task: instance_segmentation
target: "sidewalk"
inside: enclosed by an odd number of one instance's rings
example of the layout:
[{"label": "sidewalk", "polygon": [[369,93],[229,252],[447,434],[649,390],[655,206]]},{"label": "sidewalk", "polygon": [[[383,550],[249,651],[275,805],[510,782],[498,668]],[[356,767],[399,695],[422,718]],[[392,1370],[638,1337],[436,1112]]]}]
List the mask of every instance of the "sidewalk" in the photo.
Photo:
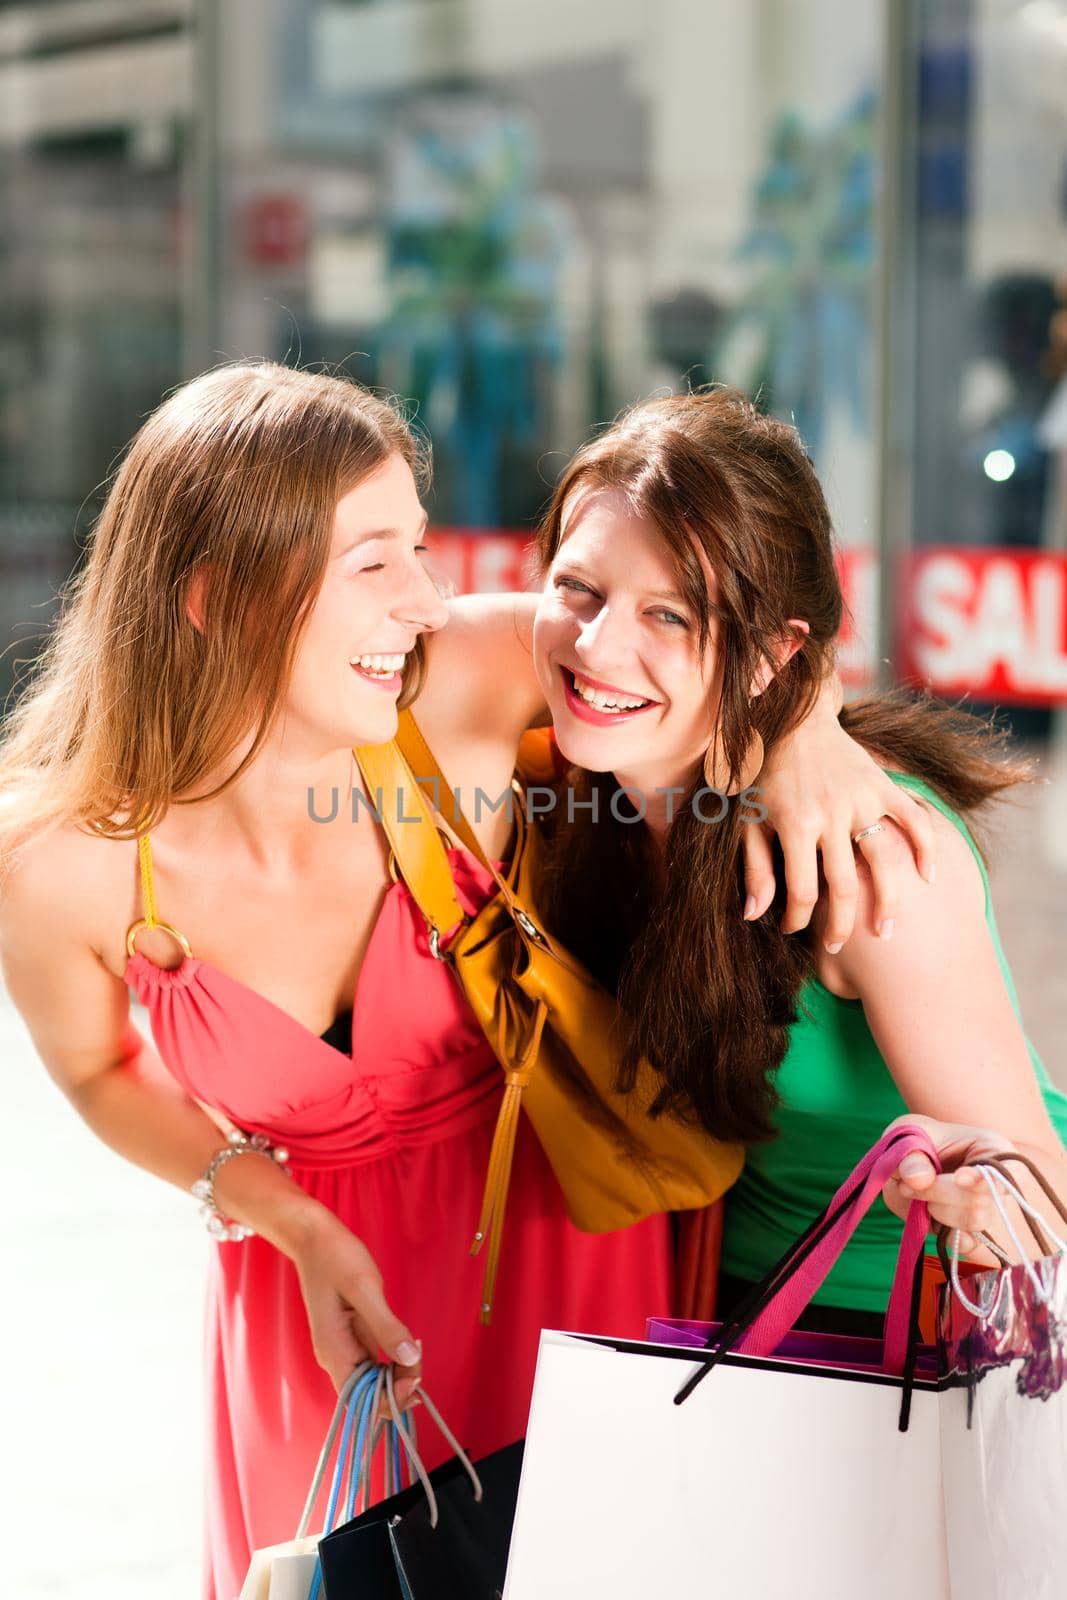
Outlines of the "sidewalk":
[{"label": "sidewalk", "polygon": [[201,1493],[200,1295],[208,1241],[191,1198],[120,1160],[90,1134],[43,1072],[18,1016],[4,996],[0,1008],[5,1147],[0,1176],[0,1279],[7,1288],[0,1344],[4,1457],[2,1593],[14,1600],[195,1600],[200,1591]]}]

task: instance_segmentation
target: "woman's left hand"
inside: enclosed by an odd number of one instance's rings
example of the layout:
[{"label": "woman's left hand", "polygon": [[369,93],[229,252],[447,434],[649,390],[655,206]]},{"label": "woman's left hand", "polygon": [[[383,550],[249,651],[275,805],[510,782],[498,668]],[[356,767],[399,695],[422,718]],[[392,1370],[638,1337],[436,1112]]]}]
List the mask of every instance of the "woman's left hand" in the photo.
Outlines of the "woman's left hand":
[{"label": "woman's left hand", "polygon": [[938,1175],[930,1159],[919,1151],[904,1157],[894,1177],[884,1186],[883,1197],[890,1209],[903,1220],[913,1199],[921,1199],[927,1205],[932,1222],[961,1230],[960,1253],[967,1256],[983,1250],[976,1234],[993,1228],[998,1218],[988,1188],[972,1164],[1015,1149],[1012,1140],[994,1130],[944,1122],[909,1112],[890,1125],[889,1129],[906,1126],[918,1127],[927,1132],[938,1152],[943,1171]]},{"label": "woman's left hand", "polygon": [[[910,845],[920,874],[928,881],[933,881],[936,849],[934,830],[925,808],[900,786],[841,727],[837,719],[833,679],[809,718],[773,747],[753,785],[768,822],[751,821],[744,826],[746,920],[757,920],[772,905],[776,887],[770,830],[778,835],[785,861],[787,902],[780,927],[789,934],[807,927],[820,894],[820,857],[829,899],[822,940],[833,953],[850,938],[855,924],[857,896],[856,847],[863,853],[874,886],[876,927],[891,934],[901,873],[913,870],[906,846]],[[895,824],[870,835],[854,848],[853,835],[889,817]]]}]

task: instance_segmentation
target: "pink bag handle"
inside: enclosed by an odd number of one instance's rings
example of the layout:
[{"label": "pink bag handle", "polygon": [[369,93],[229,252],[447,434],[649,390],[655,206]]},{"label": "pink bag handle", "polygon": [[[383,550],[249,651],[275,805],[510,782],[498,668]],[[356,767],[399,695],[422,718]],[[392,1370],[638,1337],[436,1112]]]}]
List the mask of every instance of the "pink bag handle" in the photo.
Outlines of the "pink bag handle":
[{"label": "pink bag handle", "polygon": [[[924,1130],[904,1125],[888,1132],[857,1166],[824,1211],[706,1342],[712,1358],[695,1369],[673,1399],[680,1406],[709,1374],[722,1356],[734,1350],[754,1355],[772,1355],[823,1282],[865,1214],[905,1157],[916,1152],[926,1155],[938,1173],[942,1170],[937,1150]],[[884,1330],[882,1371],[904,1378],[900,1428],[907,1429],[916,1346],[910,1336],[917,1319],[920,1257],[929,1226],[927,1205],[915,1199],[908,1209]]]},{"label": "pink bag handle", "polygon": [[[941,1170],[936,1148],[926,1133],[918,1128],[899,1127],[884,1136],[861,1161],[836,1194],[824,1214],[828,1218],[842,1212],[795,1269],[782,1268],[784,1282],[734,1347],[740,1352],[757,1355],[771,1355],[819,1289],[884,1186],[907,1156],[918,1151],[929,1158],[937,1171]],[[929,1229],[927,1206],[917,1199],[910,1206],[902,1237],[896,1272],[885,1321],[883,1370],[896,1376],[903,1373],[908,1349],[913,1282],[918,1261]]]}]

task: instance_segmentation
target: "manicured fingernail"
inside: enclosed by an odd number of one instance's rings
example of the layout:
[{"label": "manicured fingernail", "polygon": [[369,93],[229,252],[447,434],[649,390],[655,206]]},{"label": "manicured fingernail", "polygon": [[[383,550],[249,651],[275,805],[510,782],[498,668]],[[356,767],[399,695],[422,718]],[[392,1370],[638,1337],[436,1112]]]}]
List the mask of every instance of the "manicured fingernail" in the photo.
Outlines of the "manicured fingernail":
[{"label": "manicured fingernail", "polygon": [[755,896],[750,894],[746,900],[743,915],[743,920],[750,920],[755,916],[757,903]]},{"label": "manicured fingernail", "polygon": [[415,1366],[421,1358],[419,1349],[413,1342],[405,1341],[398,1346],[395,1353],[397,1361],[403,1366]]},{"label": "manicured fingernail", "polygon": [[895,923],[894,919],[887,919],[880,924],[879,933],[880,939],[890,939],[893,935]]},{"label": "manicured fingernail", "polygon": [[902,1178],[906,1178],[923,1175],[927,1170],[927,1164],[923,1157],[916,1155],[910,1155],[902,1161],[899,1171]]},{"label": "manicured fingernail", "polygon": [[936,863],[931,863],[928,867],[926,873],[926,880],[929,884],[933,884],[936,880]]},{"label": "manicured fingernail", "polygon": [[843,941],[826,945],[825,947],[828,953],[835,955],[840,952],[843,947]]}]

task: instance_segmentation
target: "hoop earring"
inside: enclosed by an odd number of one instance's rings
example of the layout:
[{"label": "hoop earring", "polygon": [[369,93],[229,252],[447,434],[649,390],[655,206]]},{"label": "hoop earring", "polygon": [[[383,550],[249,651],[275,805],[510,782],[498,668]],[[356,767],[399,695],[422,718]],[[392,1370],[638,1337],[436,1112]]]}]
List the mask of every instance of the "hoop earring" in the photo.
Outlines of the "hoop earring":
[{"label": "hoop earring", "polygon": [[703,764],[703,774],[707,787],[727,795],[736,795],[751,785],[762,768],[765,754],[763,741],[759,732],[753,729],[739,772],[731,781],[728,761],[722,746],[721,734],[717,729],[714,741],[706,753]]}]

